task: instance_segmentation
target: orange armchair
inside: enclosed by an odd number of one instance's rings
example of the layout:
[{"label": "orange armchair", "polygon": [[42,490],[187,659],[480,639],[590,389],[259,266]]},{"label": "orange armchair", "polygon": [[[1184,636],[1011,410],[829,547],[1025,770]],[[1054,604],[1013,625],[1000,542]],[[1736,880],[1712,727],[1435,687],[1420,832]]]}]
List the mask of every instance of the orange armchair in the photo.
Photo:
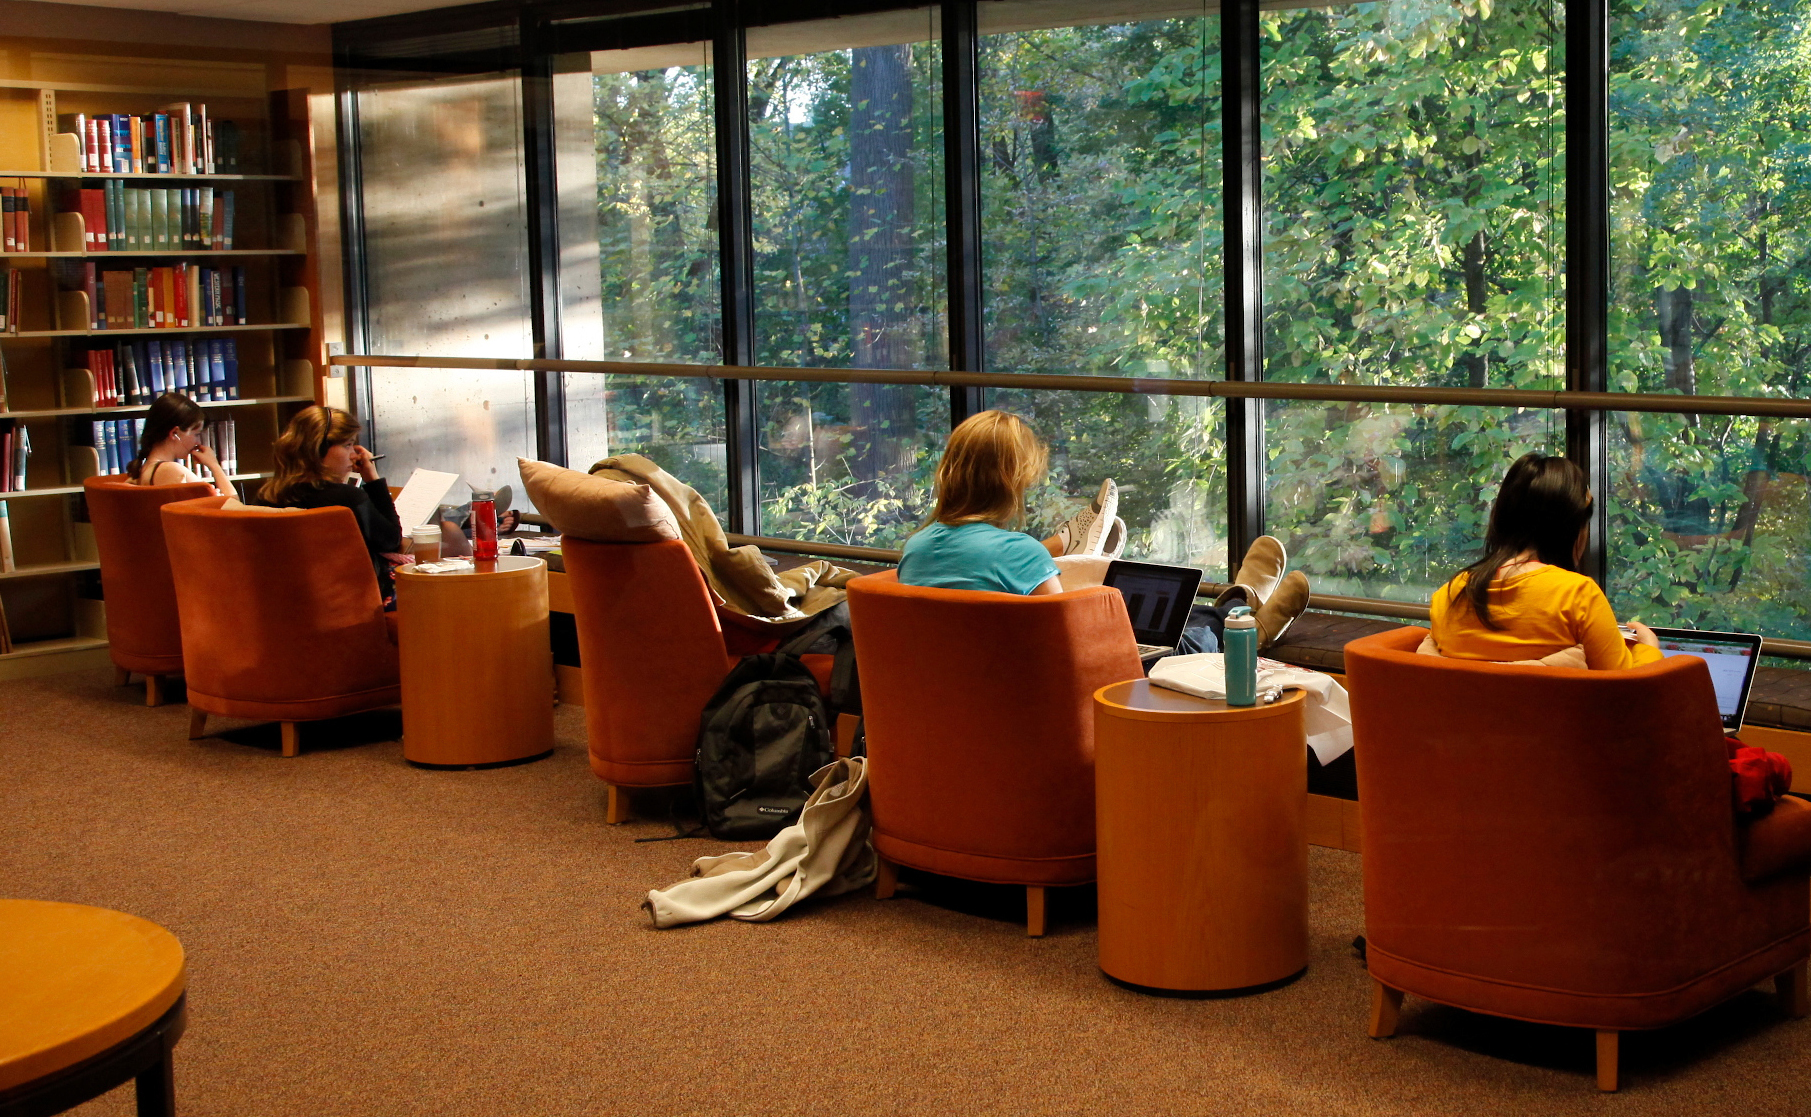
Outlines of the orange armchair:
[{"label": "orange armchair", "polygon": [[1426,631],[1409,627],[1353,641],[1346,648],[1361,804],[1368,967],[1374,983],[1371,1035],[1392,1035],[1403,992],[1475,1012],[1596,1030],[1600,1088],[1616,1089],[1618,1034],[1682,1021],[1772,976],[1791,1012],[1804,1014],[1811,928],[1806,860],[1811,854],[1811,806],[1783,799],[1770,816],[1740,824],[1733,815],[1730,772],[1708,670],[1702,661],[1682,657],[1614,673],[1488,664],[1414,654]]},{"label": "orange armchair", "polygon": [[160,511],[165,504],[213,495],[212,486],[201,482],[166,486],[138,486],[119,476],[96,476],[84,480],[84,494],[99,554],[110,655],[116,669],[116,682],[125,686],[133,671],[144,675],[147,706],[156,706],[162,703],[161,679],[184,671],[178,613]]},{"label": "orange armchair", "polygon": [[1095,879],[1093,693],[1102,686],[1144,675],[1121,594],[1104,586],[1039,597],[905,586],[891,571],[852,580],[847,590],[861,676],[874,844],[883,864],[876,895],[891,895],[897,865],[959,878],[1026,887],[1029,934],[1043,934],[1044,888],[1088,883]]},{"label": "orange armchair", "polygon": [[396,705],[400,697],[393,614],[384,614],[370,560],[351,512],[341,507],[279,512],[222,509],[225,498],[215,497],[172,504],[161,511],[180,616],[191,715],[190,739],[204,736],[208,714],[282,722],[283,756],[297,756],[299,740],[296,724]]},{"label": "orange armchair", "polygon": [[[727,643],[719,614],[691,551],[683,542],[601,543],[566,535],[561,546],[572,595],[583,683],[590,764],[607,789],[606,822],[616,824],[628,819],[628,803],[621,789],[687,785],[693,782],[697,739],[704,707],[741,655]],[[814,654],[800,657],[827,695],[833,656]],[[846,716],[838,720],[839,743],[853,733]],[[767,643],[749,650],[771,650],[779,641],[769,636]]]},{"label": "orange armchair", "polygon": [[561,548],[572,594],[584,689],[586,722],[591,768],[607,784],[606,820],[614,825],[628,816],[621,788],[691,784],[702,709],[733,666],[706,584],[689,549],[682,541],[624,544],[592,542],[565,535]]}]

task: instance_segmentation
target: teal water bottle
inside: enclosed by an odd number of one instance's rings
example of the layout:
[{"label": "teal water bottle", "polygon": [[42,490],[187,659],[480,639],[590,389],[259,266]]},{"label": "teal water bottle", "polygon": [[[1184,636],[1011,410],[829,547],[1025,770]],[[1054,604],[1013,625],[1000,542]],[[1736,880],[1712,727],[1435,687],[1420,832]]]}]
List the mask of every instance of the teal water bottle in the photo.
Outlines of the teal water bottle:
[{"label": "teal water bottle", "polygon": [[1248,606],[1237,606],[1232,609],[1224,622],[1223,637],[1226,689],[1226,701],[1229,706],[1252,706],[1256,704],[1257,684],[1257,648],[1258,638],[1257,623]]}]

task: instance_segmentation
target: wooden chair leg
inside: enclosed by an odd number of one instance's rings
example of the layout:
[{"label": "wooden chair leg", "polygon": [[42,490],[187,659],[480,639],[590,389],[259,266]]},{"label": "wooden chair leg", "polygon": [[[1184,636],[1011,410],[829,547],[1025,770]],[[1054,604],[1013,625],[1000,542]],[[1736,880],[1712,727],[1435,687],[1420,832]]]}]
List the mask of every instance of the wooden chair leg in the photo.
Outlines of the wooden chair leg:
[{"label": "wooden chair leg", "polygon": [[190,740],[196,740],[206,736],[206,726],[208,714],[197,708],[190,706],[189,728],[188,735]]},{"label": "wooden chair leg", "polygon": [[1043,937],[1046,929],[1046,889],[1041,886],[1027,886],[1026,891],[1027,913],[1027,937]]},{"label": "wooden chair leg", "polygon": [[1776,991],[1782,1009],[1792,1018],[1802,1018],[1811,1012],[1811,970],[1811,963],[1801,962],[1791,969],[1775,976]]},{"label": "wooden chair leg", "polygon": [[1404,993],[1373,979],[1373,992],[1368,1033],[1371,1038],[1389,1038],[1394,1035],[1398,1024]]},{"label": "wooden chair leg", "polygon": [[874,885],[874,892],[876,900],[885,900],[893,897],[897,888],[897,866],[876,855],[876,877]]},{"label": "wooden chair leg", "polygon": [[606,823],[610,825],[618,825],[628,820],[630,813],[626,794],[615,784],[606,784]]},{"label": "wooden chair leg", "polygon": [[162,705],[164,701],[162,686],[162,677],[155,675],[146,675],[144,680],[145,684],[146,700],[147,707],[157,707]]},{"label": "wooden chair leg", "polygon": [[114,669],[114,685],[119,686],[125,686],[130,684],[131,671],[116,666]]},{"label": "wooden chair leg", "polygon": [[1619,1086],[1619,1032],[1611,1030],[1598,1030],[1596,1034],[1596,1051],[1597,1085],[1601,1092],[1616,1092]]},{"label": "wooden chair leg", "polygon": [[299,756],[299,728],[297,723],[290,721],[281,722],[282,756],[286,758],[292,758]]}]

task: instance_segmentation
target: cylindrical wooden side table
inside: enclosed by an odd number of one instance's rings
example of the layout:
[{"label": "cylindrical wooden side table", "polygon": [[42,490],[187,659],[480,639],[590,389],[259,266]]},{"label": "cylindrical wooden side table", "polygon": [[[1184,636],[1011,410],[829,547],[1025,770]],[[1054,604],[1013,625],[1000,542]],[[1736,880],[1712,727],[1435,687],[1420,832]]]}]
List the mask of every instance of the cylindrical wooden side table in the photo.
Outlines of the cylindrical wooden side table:
[{"label": "cylindrical wooden side table", "polygon": [[1173,992],[1223,991],[1265,985],[1290,978],[1307,965],[1306,750],[1302,691],[1290,690],[1275,704],[1241,708],[1156,687],[1144,679],[1105,686],[1095,693],[1099,963],[1106,975],[1128,985]]},{"label": "cylindrical wooden side table", "polygon": [[459,571],[431,574],[400,568],[395,572],[405,760],[425,766],[454,767],[507,764],[545,756],[553,747],[553,681],[546,566],[539,558],[504,557]]}]

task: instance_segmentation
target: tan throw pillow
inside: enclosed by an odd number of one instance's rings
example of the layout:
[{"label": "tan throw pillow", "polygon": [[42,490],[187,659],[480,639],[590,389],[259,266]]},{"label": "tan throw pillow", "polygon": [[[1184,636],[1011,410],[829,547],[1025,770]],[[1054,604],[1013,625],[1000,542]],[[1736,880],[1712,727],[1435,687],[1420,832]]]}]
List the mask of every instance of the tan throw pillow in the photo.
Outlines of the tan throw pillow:
[{"label": "tan throw pillow", "polygon": [[519,471],[530,500],[560,534],[597,542],[644,543],[680,539],[679,525],[667,503],[649,486],[616,481],[546,463],[518,458]]}]

